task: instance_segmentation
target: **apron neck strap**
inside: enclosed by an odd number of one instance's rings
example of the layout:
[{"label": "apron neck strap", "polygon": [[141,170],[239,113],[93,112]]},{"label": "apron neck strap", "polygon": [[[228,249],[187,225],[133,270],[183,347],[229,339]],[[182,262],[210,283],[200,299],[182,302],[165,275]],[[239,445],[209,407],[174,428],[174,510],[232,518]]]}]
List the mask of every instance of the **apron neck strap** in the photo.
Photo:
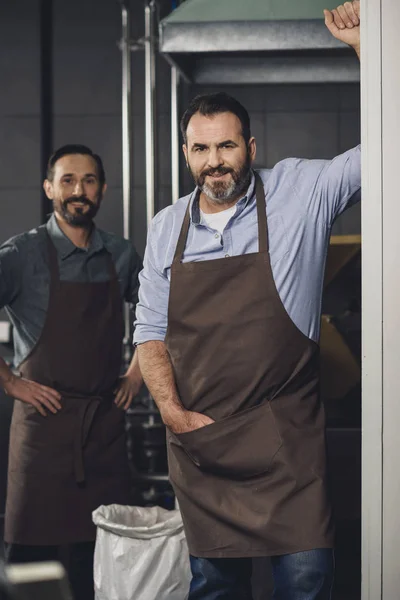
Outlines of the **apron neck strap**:
[{"label": "apron neck strap", "polygon": [[[258,223],[259,253],[268,253],[268,236],[266,210],[265,199],[265,193],[263,183],[258,173],[255,173],[255,183]],[[183,222],[177,244],[173,261],[174,263],[182,261],[190,225],[190,203],[189,201],[185,214]]]},{"label": "apron neck strap", "polygon": [[261,178],[258,173],[255,173],[256,199],[257,206],[258,226],[259,253],[266,254],[269,248],[268,235],[268,231],[266,210],[265,193],[264,186]]},{"label": "apron neck strap", "polygon": [[183,222],[177,244],[174,257],[173,262],[181,262],[183,257],[184,251],[186,244],[189,229],[190,225],[190,201],[189,202],[185,214]]}]

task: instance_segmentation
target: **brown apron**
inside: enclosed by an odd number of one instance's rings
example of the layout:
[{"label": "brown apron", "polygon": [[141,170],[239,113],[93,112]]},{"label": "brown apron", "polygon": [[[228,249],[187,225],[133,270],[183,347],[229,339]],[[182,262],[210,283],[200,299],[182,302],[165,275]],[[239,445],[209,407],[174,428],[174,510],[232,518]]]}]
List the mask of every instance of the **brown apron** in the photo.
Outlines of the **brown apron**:
[{"label": "brown apron", "polygon": [[170,478],[182,512],[190,553],[199,557],[249,557],[277,555],[333,546],[333,529],[326,485],[325,418],[319,395],[319,347],[296,327],[287,314],[276,289],[270,265],[265,197],[262,180],[256,175],[259,252],[220,259],[187,263],[182,262],[190,221],[189,205],[186,213],[172,264],[168,327],[166,343],[171,359],[181,400],[185,408],[206,414],[217,422],[194,431],[178,435],[168,432],[168,446]]},{"label": "brown apron", "polygon": [[5,540],[9,543],[32,545],[58,545],[95,540],[95,532],[91,514],[100,504],[127,503],[129,496],[129,470],[126,453],[123,411],[115,406],[113,391],[120,373],[123,330],[122,301],[112,258],[108,255],[110,281],[98,283],[77,283],[60,281],[56,248],[43,227],[47,240],[51,281],[47,318],[40,338],[30,355],[19,367],[22,376],[58,390],[61,394],[62,409],[55,415],[47,411],[47,417],[42,417],[32,405],[16,400],[11,427],[5,529]]}]

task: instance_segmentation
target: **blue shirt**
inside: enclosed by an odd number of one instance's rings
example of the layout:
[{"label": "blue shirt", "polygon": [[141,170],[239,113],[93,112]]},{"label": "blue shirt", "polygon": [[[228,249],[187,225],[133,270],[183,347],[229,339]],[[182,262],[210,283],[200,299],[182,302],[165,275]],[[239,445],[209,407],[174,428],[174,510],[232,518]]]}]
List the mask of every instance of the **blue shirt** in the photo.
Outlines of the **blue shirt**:
[{"label": "blue shirt", "polygon": [[[13,326],[14,344],[14,364],[19,365],[33,348],[40,337],[46,318],[49,296],[50,274],[48,264],[48,251],[46,239],[41,227],[19,235],[4,243],[0,248],[0,308],[5,307]],[[57,250],[60,279],[65,281],[82,282],[101,282],[109,279],[109,271],[107,255],[111,254],[117,274],[121,292],[121,298],[135,306],[137,301],[138,281],[138,274],[142,267],[141,260],[132,244],[128,241],[113,234],[94,228],[88,248],[78,248],[60,229],[54,214],[45,226]]]},{"label": "blue shirt", "polygon": [[[331,160],[303,160],[291,158],[279,162],[272,170],[259,170],[264,185],[268,222],[270,258],[274,280],[283,305],[295,325],[307,336],[316,342],[319,338],[322,294],[325,263],[331,228],[337,216],[360,198],[361,178],[361,150],[359,146]],[[151,340],[164,340],[168,323],[168,306],[170,283],[170,270],[187,205],[190,203],[191,220],[183,262],[201,261],[258,252],[257,212],[254,174],[247,195],[236,204],[236,211],[221,235],[201,222],[197,190],[157,214],[150,225],[143,269],[140,274],[139,302],[137,306],[134,339],[136,345]]]}]

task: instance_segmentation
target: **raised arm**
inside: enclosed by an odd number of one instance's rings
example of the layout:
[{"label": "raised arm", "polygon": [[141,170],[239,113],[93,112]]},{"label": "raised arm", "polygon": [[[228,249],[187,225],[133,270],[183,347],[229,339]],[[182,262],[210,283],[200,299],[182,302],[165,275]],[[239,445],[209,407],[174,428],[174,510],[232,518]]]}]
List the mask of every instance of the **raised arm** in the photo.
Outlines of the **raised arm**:
[{"label": "raised arm", "polygon": [[353,0],[355,1],[345,3],[332,10],[324,9],[325,24],[333,36],[337,39],[347,44],[353,48],[357,54],[357,55],[360,60],[360,0]]}]

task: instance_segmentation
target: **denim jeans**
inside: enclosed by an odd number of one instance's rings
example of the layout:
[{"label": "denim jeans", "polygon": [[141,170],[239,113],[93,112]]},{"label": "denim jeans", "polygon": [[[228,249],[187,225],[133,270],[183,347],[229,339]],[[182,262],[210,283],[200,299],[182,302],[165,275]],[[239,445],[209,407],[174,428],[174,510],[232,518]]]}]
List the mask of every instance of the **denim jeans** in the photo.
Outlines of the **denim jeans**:
[{"label": "denim jeans", "polygon": [[[273,600],[331,600],[331,596],[334,574],[334,560],[333,549],[316,549],[308,551],[279,556],[271,557],[274,585]],[[213,559],[197,558],[190,556],[192,579],[190,589],[189,600],[252,600],[251,584],[252,564],[251,558],[229,558]]]}]

